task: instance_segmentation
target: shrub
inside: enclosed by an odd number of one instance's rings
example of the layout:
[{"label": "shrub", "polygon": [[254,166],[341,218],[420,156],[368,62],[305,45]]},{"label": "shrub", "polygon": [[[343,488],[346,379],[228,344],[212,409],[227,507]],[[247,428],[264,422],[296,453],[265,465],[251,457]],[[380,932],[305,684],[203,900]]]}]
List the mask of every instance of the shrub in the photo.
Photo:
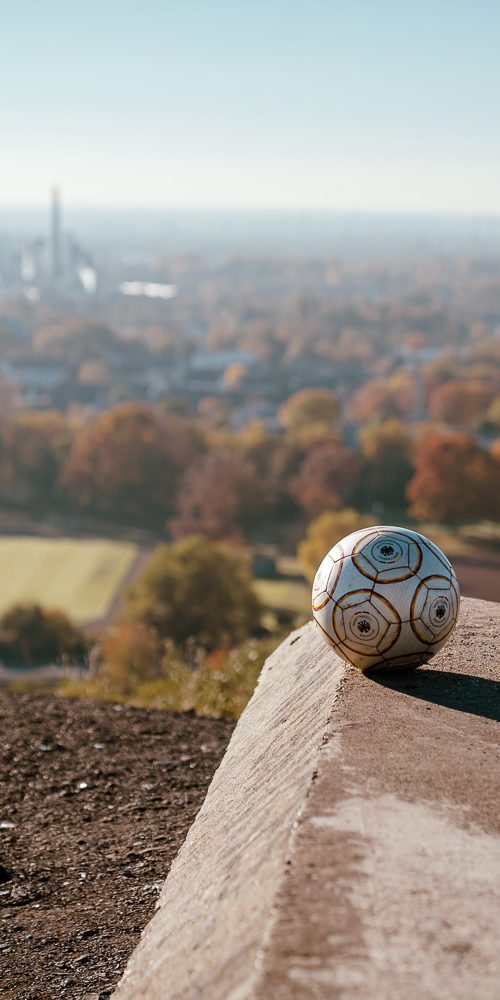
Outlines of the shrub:
[{"label": "shrub", "polygon": [[56,609],[43,609],[40,605],[32,603],[14,605],[0,619],[0,658],[8,663],[32,665],[61,660],[64,656],[78,661],[83,660],[87,647],[86,639],[82,632],[69,618],[65,613]]},{"label": "shrub", "polygon": [[146,625],[139,622],[122,622],[110,630],[104,638],[99,653],[99,666],[95,672],[103,682],[116,692],[126,694],[135,689],[138,684],[152,679],[159,674],[162,653],[161,644],[156,633]]},{"label": "shrub", "polygon": [[127,703],[137,706],[172,711],[193,711],[197,714],[211,717],[238,718],[252,694],[263,663],[276,643],[274,639],[260,640],[252,639],[231,650],[220,649],[202,659],[198,667],[193,669],[184,661],[173,645],[167,644],[158,674],[155,678],[137,682],[126,690],[109,675],[104,665],[100,667],[94,677],[83,680],[63,679],[58,686],[58,693],[66,696],[94,698]]}]

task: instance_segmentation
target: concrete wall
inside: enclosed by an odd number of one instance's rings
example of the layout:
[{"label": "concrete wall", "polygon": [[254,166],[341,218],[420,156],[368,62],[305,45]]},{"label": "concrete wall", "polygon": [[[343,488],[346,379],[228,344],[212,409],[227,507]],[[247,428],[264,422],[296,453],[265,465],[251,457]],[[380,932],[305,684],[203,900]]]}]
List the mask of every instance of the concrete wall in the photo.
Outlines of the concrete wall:
[{"label": "concrete wall", "polygon": [[347,667],[327,647],[311,624],[291,635],[266,662],[256,692],[240,720],[202,808],[168,876],[157,913],[145,931],[114,997],[118,1000],[170,1000],[195,997],[223,1000],[338,997],[380,1000],[423,998],[498,1000],[500,978],[500,840],[498,823],[500,684],[499,679],[500,605],[465,599],[457,628],[448,645],[427,667],[403,676],[371,679]]}]

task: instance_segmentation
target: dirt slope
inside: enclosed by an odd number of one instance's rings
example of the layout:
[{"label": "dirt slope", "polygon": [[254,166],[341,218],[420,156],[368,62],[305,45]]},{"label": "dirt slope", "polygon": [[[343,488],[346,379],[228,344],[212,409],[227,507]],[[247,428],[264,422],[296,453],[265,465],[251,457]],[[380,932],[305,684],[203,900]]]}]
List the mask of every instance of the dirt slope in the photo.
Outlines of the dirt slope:
[{"label": "dirt slope", "polygon": [[208,784],[229,740],[233,724],[181,715],[45,697],[9,695],[0,691],[0,1000],[95,1000],[109,996],[143,927],[152,914],[165,876],[204,798]]}]

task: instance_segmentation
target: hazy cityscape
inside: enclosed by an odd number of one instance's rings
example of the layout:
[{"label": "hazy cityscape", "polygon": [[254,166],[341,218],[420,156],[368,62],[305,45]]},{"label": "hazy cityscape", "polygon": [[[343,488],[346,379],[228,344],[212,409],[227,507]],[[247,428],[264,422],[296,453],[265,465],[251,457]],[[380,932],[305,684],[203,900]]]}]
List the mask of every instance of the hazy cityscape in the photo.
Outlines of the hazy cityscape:
[{"label": "hazy cityscape", "polygon": [[[82,242],[79,231],[68,231],[61,193],[55,187],[38,232],[4,224],[0,232],[0,279],[3,375],[21,404],[40,409],[81,410],[88,415],[120,401],[175,399],[193,414],[203,397],[216,397],[227,409],[229,423],[237,429],[255,418],[276,431],[279,405],[294,391],[312,386],[334,390],[342,404],[344,424],[354,424],[352,394],[371,380],[399,373],[413,384],[414,398],[403,416],[420,421],[428,415],[424,373],[446,367],[464,375],[482,350],[496,363],[500,341],[500,228],[495,220],[394,220],[387,226],[367,218],[339,221],[340,230],[347,234],[347,253],[327,254],[327,244],[341,246],[335,218],[306,218],[300,235],[298,220],[286,215],[271,254],[267,245],[274,229],[261,219],[260,247],[258,222],[219,218],[165,219],[149,232],[144,216],[133,225],[117,213],[106,222],[106,241],[95,223],[92,240]],[[319,250],[299,253],[297,241],[306,228],[305,245],[317,230]],[[68,352],[59,334],[66,323],[78,348]],[[246,252],[220,252],[233,238]],[[169,242],[187,247],[184,252],[166,252]],[[435,252],[419,253],[419,242],[425,239]],[[454,252],[441,249],[447,233]],[[287,253],[287,232],[296,234]],[[460,253],[461,242],[469,244],[469,254]],[[207,253],[194,252],[198,239]],[[488,433],[486,411],[482,431]]]}]

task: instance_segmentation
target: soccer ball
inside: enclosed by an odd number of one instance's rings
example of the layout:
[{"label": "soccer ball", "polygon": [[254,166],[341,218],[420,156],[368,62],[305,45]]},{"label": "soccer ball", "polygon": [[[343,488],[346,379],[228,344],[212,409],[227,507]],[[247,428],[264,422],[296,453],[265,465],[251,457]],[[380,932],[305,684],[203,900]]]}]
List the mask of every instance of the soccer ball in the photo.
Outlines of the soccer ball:
[{"label": "soccer ball", "polygon": [[391,667],[413,668],[428,661],[446,642],[456,622],[459,608],[459,587],[453,568],[441,550],[426,537],[410,529],[388,526],[376,526],[354,532],[337,543],[324,558],[315,576],[312,593],[313,617],[324,638],[342,658],[363,671]]}]

